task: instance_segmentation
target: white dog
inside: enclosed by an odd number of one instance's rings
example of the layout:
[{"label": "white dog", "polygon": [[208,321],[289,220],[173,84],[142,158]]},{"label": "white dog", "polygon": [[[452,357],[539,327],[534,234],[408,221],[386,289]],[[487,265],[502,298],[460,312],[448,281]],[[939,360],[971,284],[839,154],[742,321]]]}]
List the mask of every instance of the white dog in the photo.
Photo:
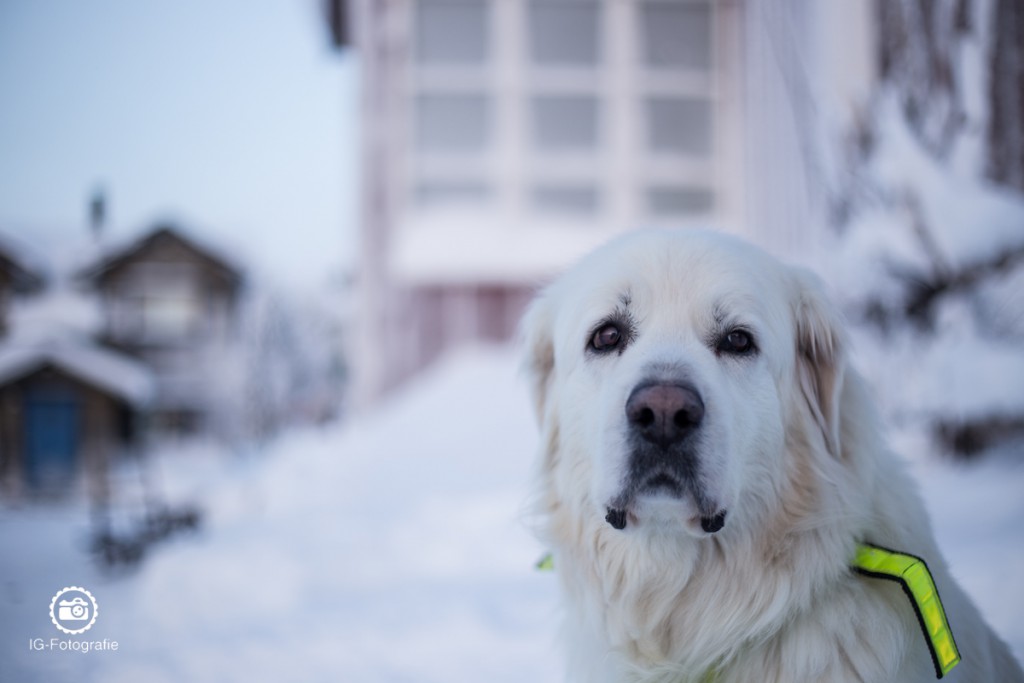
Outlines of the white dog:
[{"label": "white dog", "polygon": [[[566,600],[570,679],[574,681],[687,681],[800,683],[810,681],[908,682],[934,680],[940,672],[953,681],[1024,681],[1020,667],[950,575],[935,542],[921,499],[900,462],[886,449],[865,383],[848,365],[846,337],[837,312],[811,273],[782,265],[767,254],[736,239],[712,233],[681,231],[632,233],[595,252],[553,284],[534,302],[524,321],[530,376],[543,436],[538,511]],[[853,571],[866,543],[899,552],[880,557],[906,561],[904,553],[925,560],[942,601],[928,595],[928,575],[919,561],[905,591],[885,569]]]}]

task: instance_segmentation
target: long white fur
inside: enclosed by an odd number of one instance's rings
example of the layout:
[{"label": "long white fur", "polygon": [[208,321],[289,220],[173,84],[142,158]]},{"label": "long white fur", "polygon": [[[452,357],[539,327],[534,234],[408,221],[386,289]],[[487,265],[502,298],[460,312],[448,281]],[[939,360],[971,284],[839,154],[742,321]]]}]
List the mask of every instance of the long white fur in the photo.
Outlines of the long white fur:
[{"label": "long white fur", "polygon": [[[952,578],[937,547],[921,500],[902,464],[885,446],[865,383],[848,364],[847,338],[839,315],[813,274],[786,266],[746,243],[713,232],[655,231],[630,234],[596,251],[554,283],[534,302],[523,323],[528,372],[543,436],[536,507],[543,539],[552,548],[565,602],[565,634],[569,680],[590,683],[629,681],[704,681],[711,671],[716,682],[934,681],[934,668],[910,604],[896,584],[853,574],[848,567],[857,542],[871,542],[924,557],[932,571],[964,660],[946,681],[1023,681],[1022,670]],[[623,405],[632,386],[665,367],[682,368],[707,403],[701,485],[729,511],[724,529],[711,536],[694,527],[693,500],[640,500],[623,531],[604,522],[605,504],[622,480],[627,454]],[[586,352],[588,333],[604,316],[624,307],[636,321],[636,337],[623,353],[597,357]],[[710,349],[707,335],[723,316],[754,326],[759,352],[754,359],[723,358]]]}]

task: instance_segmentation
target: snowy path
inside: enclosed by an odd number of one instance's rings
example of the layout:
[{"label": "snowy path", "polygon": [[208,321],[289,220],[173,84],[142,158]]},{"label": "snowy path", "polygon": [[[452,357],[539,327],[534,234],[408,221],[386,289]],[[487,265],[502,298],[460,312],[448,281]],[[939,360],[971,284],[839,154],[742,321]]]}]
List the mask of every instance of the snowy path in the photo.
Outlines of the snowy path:
[{"label": "snowy path", "polygon": [[[230,469],[212,490],[208,523],[199,537],[182,539],[148,557],[140,573],[118,580],[103,579],[87,569],[77,551],[65,547],[75,532],[8,513],[0,519],[0,611],[0,681],[204,682],[209,681],[493,682],[560,681],[560,660],[554,643],[557,618],[554,580],[531,569],[541,550],[517,518],[526,491],[536,436],[525,393],[515,376],[515,361],[508,351],[477,351],[440,366],[370,418],[346,427],[284,435],[261,460]],[[1024,590],[1016,577],[1024,575],[1023,468],[998,461],[965,471],[919,460],[915,466],[934,516],[937,532],[955,570],[992,622],[1020,655],[1024,654]],[[56,588],[78,580],[94,585],[102,616],[91,635],[119,640],[117,653],[28,653],[27,638],[51,634],[45,607]]]}]

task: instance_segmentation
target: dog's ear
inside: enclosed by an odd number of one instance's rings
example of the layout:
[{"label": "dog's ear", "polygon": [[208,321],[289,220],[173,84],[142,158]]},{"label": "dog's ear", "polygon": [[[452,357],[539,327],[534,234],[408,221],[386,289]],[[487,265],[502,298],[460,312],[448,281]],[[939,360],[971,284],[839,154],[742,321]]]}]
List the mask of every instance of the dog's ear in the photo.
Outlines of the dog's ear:
[{"label": "dog's ear", "polygon": [[845,372],[847,343],[843,321],[837,307],[825,294],[825,285],[816,275],[804,269],[794,269],[795,294],[793,299],[796,334],[796,346],[797,382],[815,421],[821,430],[827,448],[837,458],[841,454],[840,431],[840,400]]},{"label": "dog's ear", "polygon": [[530,390],[538,423],[543,424],[546,405],[550,392],[554,363],[553,315],[549,293],[543,293],[530,304],[520,324],[520,334],[525,352],[523,369],[527,376]]}]

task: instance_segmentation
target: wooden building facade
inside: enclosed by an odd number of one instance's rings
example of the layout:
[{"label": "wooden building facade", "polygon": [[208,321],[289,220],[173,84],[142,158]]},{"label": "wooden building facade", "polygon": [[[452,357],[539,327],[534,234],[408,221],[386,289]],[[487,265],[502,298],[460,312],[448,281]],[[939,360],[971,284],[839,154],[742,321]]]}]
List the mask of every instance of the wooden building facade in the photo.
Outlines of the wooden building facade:
[{"label": "wooden building facade", "polygon": [[107,474],[111,462],[136,443],[139,422],[152,396],[152,376],[145,367],[118,354],[87,344],[65,344],[6,348],[0,354],[0,490],[8,497],[61,495],[82,484],[92,501],[105,500],[109,494]]},{"label": "wooden building facade", "polygon": [[211,415],[217,408],[209,390],[218,356],[237,335],[237,310],[243,278],[240,270],[225,256],[174,225],[160,224],[141,237],[122,247],[111,250],[78,274],[79,281],[99,294],[103,313],[101,342],[143,362],[154,372],[157,387],[151,411],[152,426],[158,430],[190,434],[208,428]]}]

